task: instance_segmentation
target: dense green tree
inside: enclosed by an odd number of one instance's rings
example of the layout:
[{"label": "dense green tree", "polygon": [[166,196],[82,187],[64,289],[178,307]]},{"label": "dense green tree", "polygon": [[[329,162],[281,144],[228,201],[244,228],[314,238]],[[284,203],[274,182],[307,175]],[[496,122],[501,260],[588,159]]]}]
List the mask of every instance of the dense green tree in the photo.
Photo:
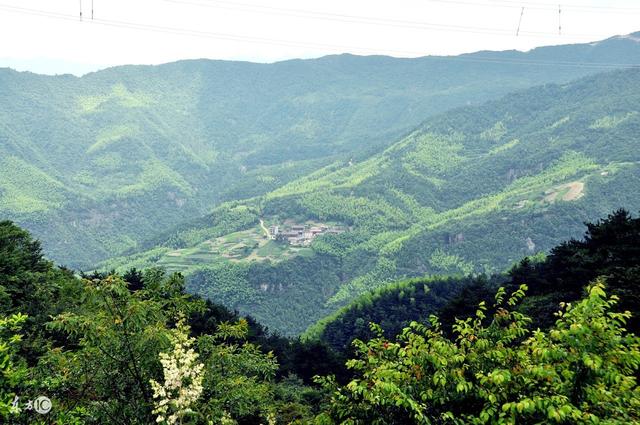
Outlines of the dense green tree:
[{"label": "dense green tree", "polygon": [[486,276],[474,277],[453,277],[417,278],[398,282],[364,295],[334,314],[319,321],[305,333],[306,339],[324,341],[331,347],[341,353],[347,353],[354,339],[366,340],[375,336],[368,327],[370,322],[379,324],[386,334],[393,336],[398,334],[412,321],[426,321],[430,316],[452,305],[453,301],[466,298],[470,289],[480,285],[488,285]]},{"label": "dense green tree", "polygon": [[618,298],[605,296],[604,283],[600,281],[589,287],[587,298],[573,305],[567,305],[559,312],[556,324],[549,331],[531,330],[531,318],[512,309],[524,297],[525,285],[506,299],[503,288],[496,293],[493,317],[487,318],[485,304],[481,302],[474,317],[456,321],[453,327],[454,340],[446,338],[436,317],[431,318],[431,326],[413,323],[403,331],[396,341],[386,339],[377,325],[371,325],[379,336],[367,342],[357,341],[358,356],[348,364],[356,372],[356,378],[341,388],[330,378],[320,380],[334,391],[325,413],[318,417],[318,424],[411,424],[537,424],[541,423],[574,424],[621,424],[637,423],[640,419],[640,391],[636,379],[640,364],[640,340],[624,329],[631,313],[616,313],[612,310]]},{"label": "dense green tree", "polygon": [[[294,382],[302,391],[294,398],[286,379],[280,383],[275,380],[278,364],[275,355],[246,340],[249,329],[247,320],[217,321],[205,334],[202,328],[191,338],[190,329],[179,317],[202,317],[207,308],[205,303],[184,293],[184,281],[180,275],[166,276],[161,270],[151,269],[143,273],[143,288],[132,291],[127,282],[117,275],[95,280],[85,280],[83,293],[76,308],[56,316],[49,326],[68,334],[73,345],[56,348],[40,358],[38,366],[33,373],[38,390],[46,392],[56,403],[57,415],[61,418],[74,418],[85,423],[151,423],[159,417],[168,424],[178,417],[184,423],[227,423],[250,424],[282,417],[302,419],[313,413],[306,400],[317,396],[314,391]],[[180,392],[175,392],[173,400],[169,395],[173,378],[170,371],[184,366],[182,357],[172,358],[179,344],[183,354],[193,353],[204,366],[200,372],[202,391],[187,404],[178,402]],[[157,404],[165,398],[170,409],[163,410],[164,404]],[[166,361],[174,362],[175,368],[167,367]]]},{"label": "dense green tree", "polygon": [[[85,281],[81,302],[76,309],[58,315],[50,325],[55,329],[67,333],[71,339],[77,340],[77,347],[61,347],[53,350],[41,360],[41,368],[46,365],[53,373],[47,381],[54,384],[47,389],[54,399],[60,400],[59,409],[63,411],[71,409],[78,403],[87,403],[87,421],[98,423],[148,423],[152,421],[152,396],[149,380],[157,377],[159,367],[158,354],[169,346],[168,324],[174,315],[189,307],[183,301],[161,296],[164,289],[171,291],[168,280],[161,281],[157,287],[132,293],[121,278],[113,276],[101,280]],[[149,286],[159,283],[150,281]]]},{"label": "dense green tree", "polygon": [[50,320],[50,316],[61,312],[72,304],[80,291],[80,284],[71,271],[63,268],[54,267],[52,263],[44,258],[39,241],[33,239],[29,233],[9,221],[0,221],[0,315],[23,314],[28,315],[22,327],[23,341],[20,348],[29,363],[33,364],[37,356],[46,352],[52,339],[64,338],[63,336],[46,328],[44,324]]},{"label": "dense green tree", "polygon": [[[620,298],[619,307],[621,311],[630,310],[636,317],[640,312],[640,293],[638,285],[638,276],[640,276],[640,217],[633,217],[623,208],[594,223],[586,223],[587,231],[582,239],[572,239],[555,247],[543,261],[535,261],[525,258],[509,272],[512,287],[527,281],[531,289],[531,294],[540,298],[531,300],[526,307],[527,311],[534,316],[543,327],[554,323],[551,309],[561,301],[570,302],[579,299],[583,293],[583,282],[592,280],[600,276],[606,277],[608,290]],[[640,329],[640,322],[636,319],[629,324],[631,330],[637,333]]]},{"label": "dense green tree", "polygon": [[20,341],[22,336],[18,333],[27,317],[19,313],[6,317],[0,316],[0,419],[8,423],[11,418],[15,418],[21,411],[20,406],[14,404],[16,397],[20,398],[20,390],[24,387],[24,383],[27,373],[26,361],[18,354]]}]

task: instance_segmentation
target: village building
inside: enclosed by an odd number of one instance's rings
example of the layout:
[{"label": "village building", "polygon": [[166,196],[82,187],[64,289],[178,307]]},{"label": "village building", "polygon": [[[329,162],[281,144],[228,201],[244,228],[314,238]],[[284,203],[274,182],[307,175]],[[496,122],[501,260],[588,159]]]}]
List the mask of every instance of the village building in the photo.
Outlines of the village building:
[{"label": "village building", "polygon": [[275,240],[285,241],[294,246],[309,246],[315,237],[322,234],[338,234],[344,232],[344,229],[336,227],[329,227],[325,225],[316,226],[312,226],[295,224],[281,229],[279,226],[271,226],[270,231],[271,238]]}]

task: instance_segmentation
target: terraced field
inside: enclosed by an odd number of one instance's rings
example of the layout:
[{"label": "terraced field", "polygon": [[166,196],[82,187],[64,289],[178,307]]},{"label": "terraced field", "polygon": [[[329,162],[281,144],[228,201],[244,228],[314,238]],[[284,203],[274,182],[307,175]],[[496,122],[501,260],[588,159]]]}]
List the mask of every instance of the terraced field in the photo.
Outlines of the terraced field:
[{"label": "terraced field", "polygon": [[264,261],[278,262],[299,255],[311,254],[311,249],[304,247],[294,247],[285,243],[268,240],[261,227],[257,226],[250,229],[233,233],[205,241],[192,247],[164,252],[156,264],[170,271],[178,271],[186,273],[198,267],[210,265],[227,261],[237,262]]}]

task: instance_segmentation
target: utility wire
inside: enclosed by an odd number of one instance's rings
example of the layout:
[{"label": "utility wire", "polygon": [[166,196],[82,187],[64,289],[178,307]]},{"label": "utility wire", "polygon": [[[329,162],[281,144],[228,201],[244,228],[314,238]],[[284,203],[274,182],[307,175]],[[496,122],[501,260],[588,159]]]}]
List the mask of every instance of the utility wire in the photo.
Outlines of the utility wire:
[{"label": "utility wire", "polygon": [[[169,3],[230,10],[250,10],[273,14],[341,22],[388,26],[395,27],[470,33],[494,35],[513,36],[513,31],[509,29],[502,29],[456,25],[449,25],[417,21],[368,17],[297,9],[292,9],[223,0],[196,1],[192,0],[163,0]],[[545,38],[558,35],[551,32],[521,31],[520,34],[531,37]],[[589,40],[602,37],[602,35],[586,34],[570,34],[567,36]]]},{"label": "utility wire", "polygon": [[[338,49],[342,51],[357,51],[363,54],[385,54],[405,56],[424,56],[424,52],[383,49],[375,49],[359,47],[307,42],[299,42],[259,37],[210,32],[122,21],[95,18],[92,23],[98,25],[179,35],[227,40],[248,43],[253,43],[297,47],[323,49]],[[460,56],[431,56],[435,60],[487,63],[514,65],[572,67],[599,69],[640,68],[640,63],[636,64],[593,62],[550,61],[523,59],[513,59],[485,57],[474,55],[464,55]],[[13,6],[0,3],[0,10],[67,21],[77,21],[77,16],[60,13]]]},{"label": "utility wire", "polygon": [[235,10],[251,10],[289,16],[309,18],[342,22],[372,24],[407,28],[432,29],[458,31],[476,33],[486,33],[500,35],[507,35],[509,31],[491,28],[473,27],[454,25],[449,25],[412,21],[387,19],[383,19],[350,15],[310,11],[298,9],[287,9],[275,7],[243,3],[224,1],[200,2],[185,0],[163,0],[169,3]]}]

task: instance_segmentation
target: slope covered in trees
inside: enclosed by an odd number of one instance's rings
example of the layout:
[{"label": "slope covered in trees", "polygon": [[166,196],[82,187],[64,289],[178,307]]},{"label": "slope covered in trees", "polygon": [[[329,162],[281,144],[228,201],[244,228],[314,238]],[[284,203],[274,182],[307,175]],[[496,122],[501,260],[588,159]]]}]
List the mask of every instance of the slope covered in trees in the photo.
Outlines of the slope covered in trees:
[{"label": "slope covered in trees", "polygon": [[[318,379],[331,394],[328,409],[319,416],[324,424],[463,423],[533,424],[538,423],[639,423],[640,413],[634,407],[639,396],[637,378],[639,339],[626,330],[638,330],[640,307],[637,297],[639,256],[637,248],[640,236],[640,217],[633,218],[623,209],[596,223],[589,223],[583,239],[564,242],[553,249],[547,258],[525,258],[504,277],[459,280],[442,308],[442,280],[426,280],[401,283],[360,300],[317,328],[323,337],[336,343],[348,332],[353,338],[354,358],[347,363],[355,376],[347,385],[338,385],[330,378]],[[370,323],[366,333],[359,325],[359,318],[382,318],[384,325]],[[419,300],[435,303],[416,310]],[[531,282],[532,288],[522,282]]]},{"label": "slope covered in trees", "polygon": [[[152,250],[108,263],[106,267],[145,266],[170,263],[169,259],[184,255],[180,270],[188,275],[188,289],[253,315],[271,327],[293,335],[364,293],[400,279],[429,275],[502,272],[523,256],[547,251],[562,241],[581,234],[584,221],[593,221],[620,207],[635,211],[640,209],[640,153],[636,140],[640,123],[640,71],[636,69],[602,74],[561,85],[547,85],[516,93],[478,107],[464,107],[430,119],[385,150],[362,161],[338,161],[259,197],[224,205],[207,218],[172,232]],[[241,217],[278,223],[291,219],[298,222],[309,220],[339,223],[348,231],[316,238],[303,255],[271,261],[250,256],[229,260],[206,252],[225,232],[221,223]]]},{"label": "slope covered in trees", "polygon": [[528,286],[527,299],[518,310],[536,318],[535,325],[543,329],[550,328],[554,323],[561,302],[575,302],[584,295],[585,282],[592,282],[601,277],[606,279],[607,292],[619,298],[615,309],[621,312],[630,311],[634,317],[625,325],[636,334],[640,329],[640,323],[637,318],[640,313],[638,270],[640,266],[640,216],[633,217],[626,211],[620,210],[597,222],[585,224],[587,229],[583,237],[563,242],[555,247],[545,256],[526,257],[511,268],[508,273],[487,277],[413,279],[387,286],[372,293],[366,294],[334,314],[320,321],[307,332],[306,338],[322,340],[340,352],[348,352],[354,339],[367,340],[375,336],[368,327],[371,322],[378,324],[388,337],[393,338],[413,321],[426,323],[432,314],[438,315],[445,328],[451,326],[456,318],[465,318],[473,315],[479,302],[489,306],[498,287],[502,286],[514,292],[522,283]]},{"label": "slope covered in trees", "polygon": [[[43,259],[39,244],[25,231],[6,221],[0,223],[0,348],[0,419],[3,423],[144,424],[345,424],[457,424],[468,423],[631,424],[640,420],[640,395],[637,379],[640,363],[640,340],[625,329],[632,314],[618,312],[618,297],[608,296],[604,277],[596,278],[579,299],[563,306],[555,322],[541,331],[521,309],[527,288],[524,284],[512,292],[504,287],[492,290],[492,297],[451,323],[441,325],[435,315],[422,322],[411,322],[394,340],[384,336],[381,326],[369,325],[374,337],[354,342],[355,356],[347,362],[348,375],[325,346],[264,335],[261,327],[229,311],[184,292],[184,282],[179,274],[167,275],[159,270],[129,271],[122,276],[98,274],[81,279]],[[549,264],[567,254],[567,246],[608,256],[598,273],[614,271],[613,276],[630,276],[637,264],[625,259],[637,257],[633,243],[638,234],[637,221],[620,212],[590,228],[586,241],[571,241],[555,249]],[[472,282],[449,280],[456,297]],[[548,287],[540,286],[536,303],[545,303]],[[443,281],[428,282],[445,297]],[[251,340],[273,345],[273,352]],[[320,376],[302,380],[300,373]],[[595,263],[586,258],[584,270]],[[612,240],[627,235],[624,241],[616,243]]]},{"label": "slope covered in trees", "polygon": [[[155,234],[199,216],[224,201],[261,195],[337,161],[360,162],[418,124],[425,118],[457,106],[480,103],[518,89],[548,82],[564,82],[602,70],[597,64],[608,67],[633,63],[640,50],[640,45],[634,37],[617,37],[596,43],[535,49],[530,52],[484,52],[452,58],[398,59],[383,57],[332,56],[315,60],[262,64],[216,61],[188,61],[152,67],[130,66],[109,69],[77,78],[68,75],[49,77],[0,69],[0,214],[26,226],[42,239],[52,259],[73,266],[90,266],[96,261],[138,247]],[[244,227],[256,217],[242,217],[228,224],[227,232]],[[615,115],[601,126],[611,126],[625,117]],[[424,152],[415,154],[412,162],[419,161]],[[500,128],[486,136],[498,137]]]}]

